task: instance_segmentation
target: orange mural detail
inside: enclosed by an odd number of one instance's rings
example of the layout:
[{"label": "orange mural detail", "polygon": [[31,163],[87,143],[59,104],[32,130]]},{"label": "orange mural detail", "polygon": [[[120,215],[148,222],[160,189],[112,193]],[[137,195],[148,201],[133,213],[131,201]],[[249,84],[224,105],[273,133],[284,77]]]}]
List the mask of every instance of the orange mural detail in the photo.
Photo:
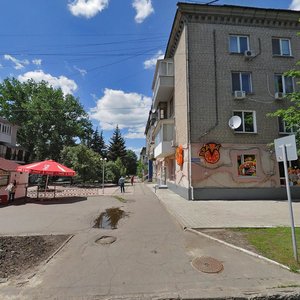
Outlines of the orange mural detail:
[{"label": "orange mural detail", "polygon": [[199,156],[204,157],[205,161],[211,164],[214,164],[218,162],[220,158],[220,154],[219,150],[221,146],[221,144],[212,143],[208,143],[204,145],[203,146],[200,150],[199,155]]},{"label": "orange mural detail", "polygon": [[183,158],[183,149],[182,145],[178,145],[180,146],[176,148],[176,160],[178,165],[181,166],[182,166],[184,161]]}]

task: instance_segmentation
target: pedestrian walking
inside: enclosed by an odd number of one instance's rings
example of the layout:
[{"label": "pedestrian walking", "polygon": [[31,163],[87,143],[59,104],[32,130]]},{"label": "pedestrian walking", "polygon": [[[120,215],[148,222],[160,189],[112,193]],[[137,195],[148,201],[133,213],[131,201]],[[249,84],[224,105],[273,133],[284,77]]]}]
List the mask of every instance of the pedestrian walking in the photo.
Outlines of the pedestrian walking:
[{"label": "pedestrian walking", "polygon": [[125,178],[122,176],[121,176],[118,182],[119,185],[121,190],[121,193],[125,193]]},{"label": "pedestrian walking", "polygon": [[134,176],[132,176],[131,179],[131,184],[133,187],[134,181]]},{"label": "pedestrian walking", "polygon": [[8,202],[13,202],[15,199],[15,194],[17,186],[16,181],[15,179],[13,182],[9,183],[9,184],[6,188],[5,190],[9,191],[8,192]]}]

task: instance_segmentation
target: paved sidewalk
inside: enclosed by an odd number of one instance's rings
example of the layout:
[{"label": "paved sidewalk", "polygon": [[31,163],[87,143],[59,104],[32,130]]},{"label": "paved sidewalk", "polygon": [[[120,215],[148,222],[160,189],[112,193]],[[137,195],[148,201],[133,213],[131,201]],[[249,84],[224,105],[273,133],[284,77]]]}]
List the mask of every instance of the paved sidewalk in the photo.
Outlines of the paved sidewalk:
[{"label": "paved sidewalk", "polygon": [[[156,189],[156,195],[165,206],[168,211],[174,216],[183,227],[190,228],[221,228],[244,227],[263,227],[286,226],[290,226],[289,206],[287,201],[231,201],[226,200],[224,201],[216,200],[204,201],[189,201],[181,197],[168,189]],[[295,226],[300,226],[300,202],[294,202],[293,206]],[[146,184],[154,193],[155,191],[153,184]]]}]

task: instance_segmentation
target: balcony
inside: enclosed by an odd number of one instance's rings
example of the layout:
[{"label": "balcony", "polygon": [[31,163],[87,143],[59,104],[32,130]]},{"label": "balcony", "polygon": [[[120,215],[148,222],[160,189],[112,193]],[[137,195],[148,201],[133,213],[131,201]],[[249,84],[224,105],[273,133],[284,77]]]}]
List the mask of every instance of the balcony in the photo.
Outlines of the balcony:
[{"label": "balcony", "polygon": [[153,84],[152,83],[153,97],[153,106],[155,107],[157,106],[159,102],[163,102],[168,101],[173,92],[174,88],[174,68],[173,61],[171,60],[158,60],[156,67]]},{"label": "balcony", "polygon": [[173,146],[174,126],[174,121],[170,119],[165,120],[161,121],[160,128],[157,132],[155,136],[154,158],[161,158],[169,156],[175,153],[175,149]]}]

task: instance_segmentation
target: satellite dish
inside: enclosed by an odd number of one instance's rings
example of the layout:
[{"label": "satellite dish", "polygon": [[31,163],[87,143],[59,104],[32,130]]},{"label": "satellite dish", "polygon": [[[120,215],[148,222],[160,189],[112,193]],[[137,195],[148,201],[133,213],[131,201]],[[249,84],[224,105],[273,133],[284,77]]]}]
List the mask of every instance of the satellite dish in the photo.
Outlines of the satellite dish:
[{"label": "satellite dish", "polygon": [[230,118],[228,124],[231,129],[238,129],[236,128],[240,127],[242,121],[240,117],[238,116],[234,116]]}]

